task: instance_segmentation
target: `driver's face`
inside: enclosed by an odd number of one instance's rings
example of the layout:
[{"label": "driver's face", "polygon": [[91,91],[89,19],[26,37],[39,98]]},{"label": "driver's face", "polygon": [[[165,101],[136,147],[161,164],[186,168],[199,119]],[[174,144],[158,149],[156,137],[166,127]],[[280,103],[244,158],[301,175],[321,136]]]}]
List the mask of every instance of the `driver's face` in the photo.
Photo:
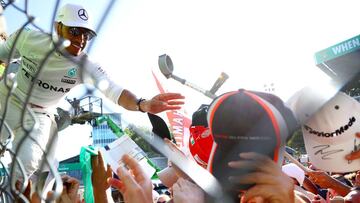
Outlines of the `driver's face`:
[{"label": "driver's face", "polygon": [[90,38],[90,33],[88,29],[77,27],[70,27],[63,25],[62,24],[60,32],[60,36],[70,41],[70,44],[66,49],[70,54],[76,56],[80,55],[86,46],[87,42]]}]

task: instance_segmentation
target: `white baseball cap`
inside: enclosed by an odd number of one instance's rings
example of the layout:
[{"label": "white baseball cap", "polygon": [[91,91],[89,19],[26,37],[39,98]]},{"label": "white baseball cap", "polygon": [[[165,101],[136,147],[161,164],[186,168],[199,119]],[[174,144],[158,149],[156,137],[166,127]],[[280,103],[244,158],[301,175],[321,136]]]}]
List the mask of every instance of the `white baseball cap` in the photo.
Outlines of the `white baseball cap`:
[{"label": "white baseball cap", "polygon": [[282,166],[282,171],[290,177],[295,178],[300,185],[301,186],[302,186],[305,178],[305,173],[300,167],[293,163],[289,163]]},{"label": "white baseball cap", "polygon": [[65,4],[58,12],[58,13],[55,20],[56,22],[60,22],[65,25],[71,27],[81,27],[90,30],[93,35],[96,36],[96,31],[95,31],[93,23],[88,12],[83,6],[74,4]]},{"label": "white baseball cap", "polygon": [[325,83],[325,84],[313,86],[307,86],[296,92],[285,104],[294,112],[296,118],[300,124],[303,124],[325,104],[339,91],[339,90],[330,83]]},{"label": "white baseball cap", "polygon": [[[351,97],[341,92],[339,92],[330,100],[324,105],[314,114],[303,123],[302,128],[306,151],[307,151],[310,161],[315,167],[328,172],[338,172],[342,173],[360,170],[360,161],[346,161],[345,156],[360,147],[360,139],[356,138],[355,134],[360,131],[360,103]],[[296,103],[316,104],[318,100],[322,100],[319,95],[311,94],[311,97],[307,96],[300,96],[298,101]],[[306,117],[307,110],[303,108],[296,108],[292,110],[296,113],[294,114],[302,117]],[[308,93],[305,91],[301,91],[303,95]]]}]

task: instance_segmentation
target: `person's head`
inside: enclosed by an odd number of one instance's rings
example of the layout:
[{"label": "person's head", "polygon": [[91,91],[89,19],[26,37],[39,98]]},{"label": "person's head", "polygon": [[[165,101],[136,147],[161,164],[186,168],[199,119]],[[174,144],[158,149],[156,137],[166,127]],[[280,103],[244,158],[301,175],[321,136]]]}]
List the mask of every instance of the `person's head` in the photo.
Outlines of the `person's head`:
[{"label": "person's head", "polygon": [[194,112],[192,116],[192,122],[191,126],[189,130],[190,131],[189,144],[189,150],[193,157],[196,162],[201,166],[207,169],[207,165],[209,157],[212,147],[213,143],[213,139],[208,126],[207,119],[207,115],[209,107],[209,105],[202,104],[197,111]]},{"label": "person's head", "polygon": [[239,154],[245,152],[255,152],[264,155],[281,165],[286,141],[293,133],[298,126],[292,112],[287,108],[279,97],[271,94],[240,89],[240,90],[228,92],[216,98],[210,105],[207,117],[209,127],[215,143],[211,151],[207,169],[217,178],[222,185],[237,200],[238,190],[247,190],[252,185],[229,182],[228,176],[243,176],[254,171],[254,169],[248,168],[244,168],[235,170],[227,165],[229,162],[239,160]]},{"label": "person's head", "polygon": [[[154,190],[153,188],[152,193],[153,202],[156,202],[159,197],[160,194],[155,190]],[[154,184],[153,187],[154,188]]]},{"label": "person's head", "polygon": [[157,199],[156,203],[165,203],[169,201],[170,199],[170,197],[168,195],[164,194],[160,194],[158,198]]},{"label": "person's head", "polygon": [[302,132],[306,150],[312,164],[318,169],[329,172],[338,172],[343,173],[356,171],[360,169],[360,162],[356,161],[348,161],[345,157],[353,151],[360,141],[360,138],[355,137],[360,127],[360,103],[356,100],[343,92],[339,92],[328,101],[319,109],[314,113],[308,110],[323,103],[325,99],[323,95],[319,95],[319,93],[311,88],[307,87],[299,91],[289,104],[297,117],[302,123]]},{"label": "person's head", "polygon": [[70,41],[70,45],[66,49],[70,54],[76,56],[80,55],[85,48],[88,40],[91,40],[96,34],[95,30],[92,23],[91,19],[89,16],[88,12],[85,8],[80,5],[70,4],[66,4],[59,10],[55,20],[55,28],[58,35],[63,38]]}]

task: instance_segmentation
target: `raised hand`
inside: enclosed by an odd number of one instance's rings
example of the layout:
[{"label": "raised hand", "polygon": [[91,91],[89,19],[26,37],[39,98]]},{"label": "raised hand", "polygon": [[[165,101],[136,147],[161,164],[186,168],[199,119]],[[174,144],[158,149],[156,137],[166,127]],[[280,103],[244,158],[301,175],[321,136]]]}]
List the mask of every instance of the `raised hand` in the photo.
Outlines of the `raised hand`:
[{"label": "raised hand", "polygon": [[122,166],[117,169],[117,174],[121,180],[119,180],[112,178],[108,178],[108,183],[112,186],[116,188],[120,191],[124,198],[125,202],[130,203],[140,203],[138,202],[147,203],[152,203],[152,183],[150,179],[146,175],[137,161],[128,155],[123,155],[122,159],[124,163],[129,169],[129,171]]},{"label": "raised hand", "polygon": [[106,190],[108,189],[110,185],[107,181],[108,178],[112,177],[112,171],[109,164],[106,168],[105,170],[104,162],[102,156],[103,155],[99,152],[97,156],[92,156],[91,162],[92,164],[92,177],[93,191],[95,202],[99,203],[103,202],[107,202]]},{"label": "raised hand", "polygon": [[79,201],[78,191],[80,184],[78,180],[69,176],[65,175],[66,176],[62,176],[63,185],[63,189],[62,193],[58,199],[57,198],[56,203],[78,203]]},{"label": "raised hand", "polygon": [[315,195],[313,199],[312,198],[311,203],[326,203],[327,201],[319,195]]},{"label": "raised hand", "polygon": [[287,175],[283,173],[281,169],[274,161],[267,157],[263,155],[253,152],[249,152],[245,153],[241,153],[240,155],[241,160],[229,162],[229,167],[237,169],[243,168],[251,169],[254,171],[242,176],[233,176],[229,177],[229,181],[239,184],[256,184],[246,191],[241,198],[241,202],[247,202],[255,198],[259,198],[267,202],[287,202],[289,203],[294,202],[294,185],[292,180]]},{"label": "raised hand", "polygon": [[141,109],[145,111],[150,113],[155,114],[168,110],[176,110],[180,109],[184,102],[181,100],[185,98],[185,97],[178,93],[163,93],[155,96],[150,100],[146,100],[142,102],[141,103],[140,105]]},{"label": "raised hand", "polygon": [[185,203],[189,202],[196,203],[204,203],[205,201],[205,197],[204,193],[198,186],[191,182],[185,179],[181,178],[179,178],[177,182],[173,185],[172,189],[173,193],[173,198],[175,203]]}]

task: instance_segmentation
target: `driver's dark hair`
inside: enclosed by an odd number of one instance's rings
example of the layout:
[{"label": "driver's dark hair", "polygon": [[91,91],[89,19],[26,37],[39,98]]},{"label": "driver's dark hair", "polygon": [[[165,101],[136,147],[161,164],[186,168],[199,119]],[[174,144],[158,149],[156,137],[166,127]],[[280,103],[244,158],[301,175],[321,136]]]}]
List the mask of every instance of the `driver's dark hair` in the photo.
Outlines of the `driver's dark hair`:
[{"label": "driver's dark hair", "polygon": [[209,105],[207,104],[202,104],[198,109],[198,110],[193,113],[192,118],[192,122],[191,126],[201,126],[208,127],[207,116],[207,114],[209,109]]}]

